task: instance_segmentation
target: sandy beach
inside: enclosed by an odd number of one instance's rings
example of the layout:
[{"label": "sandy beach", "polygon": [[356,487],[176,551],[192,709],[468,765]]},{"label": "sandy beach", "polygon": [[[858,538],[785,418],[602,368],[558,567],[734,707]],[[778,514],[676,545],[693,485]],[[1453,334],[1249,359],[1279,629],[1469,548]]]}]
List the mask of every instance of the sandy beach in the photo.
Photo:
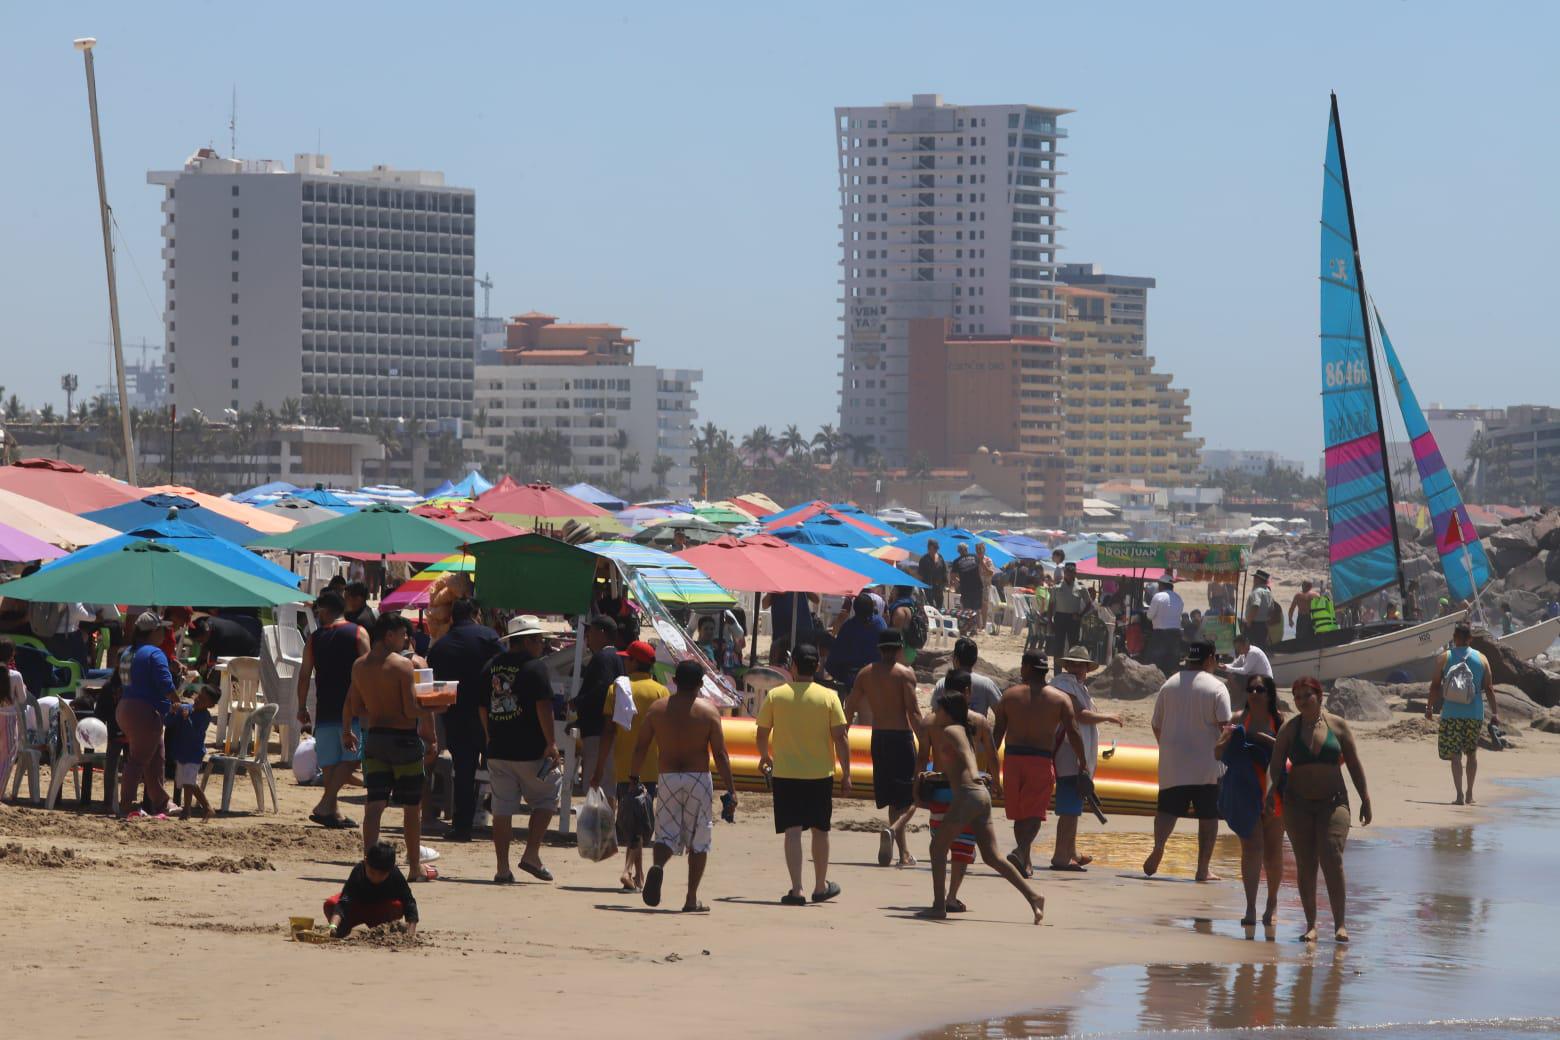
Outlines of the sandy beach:
[{"label": "sandy beach", "polygon": [[[1115,816],[1105,830],[1086,820],[1079,844],[1099,858],[1087,874],[1038,874],[1048,900],[1045,926],[1033,928],[1019,896],[984,866],[974,868],[962,894],[971,910],[942,924],[912,918],[929,899],[930,870],[876,867],[878,813],[864,802],[836,802],[833,876],[844,892],[833,904],[796,909],[779,906],[786,875],[766,796],[743,795],[736,825],[719,824],[702,894],[712,914],[679,914],[685,864],[672,862],[663,906],[653,911],[617,886],[619,860],[588,864],[570,847],[550,847],[544,856],[558,880],[494,887],[491,844],[449,845],[432,838],[442,879],[417,890],[424,923],[415,944],[389,935],[318,947],[287,941],[288,916],[317,915],[358,854],[357,832],[329,832],[303,822],[316,793],[280,771],[281,814],[128,824],[73,811],[0,806],[0,872],[15,921],[7,990],[41,997],[11,1003],[11,1021],[21,1034],[66,1019],[85,1038],[132,1030],[169,1037],[208,1035],[215,1026],[239,1034],[331,1035],[378,1030],[394,1036],[517,1031],[518,1027],[618,1032],[636,1035],[905,1036],[953,1023],[1046,1007],[1073,998],[1099,968],[1112,964],[1281,958],[1285,943],[1252,945],[1221,934],[1200,935],[1172,922],[1189,918],[1239,919],[1238,843],[1223,833],[1214,866],[1227,880],[1202,886],[1189,881],[1195,850],[1191,826],[1182,825],[1158,880],[1141,878],[1149,819]],[[1433,730],[1400,713],[1391,723],[1358,724],[1377,822],[1352,837],[1365,842],[1384,829],[1476,824],[1501,812],[1499,779],[1547,777],[1560,772],[1560,737],[1521,728],[1516,750],[1481,755],[1480,806],[1454,807],[1447,767],[1436,759]],[[1129,724],[1102,737],[1147,744],[1150,701],[1103,701]],[[1277,938],[1291,940],[1299,925],[1288,894]],[[360,820],[362,791],[349,788],[346,811]],[[926,834],[919,828],[911,848],[924,859]],[[1049,852],[1053,826],[1048,822],[1036,848]],[[47,999],[75,974],[68,996]],[[1016,656],[997,639],[992,657]],[[234,807],[252,804],[241,787]]]}]

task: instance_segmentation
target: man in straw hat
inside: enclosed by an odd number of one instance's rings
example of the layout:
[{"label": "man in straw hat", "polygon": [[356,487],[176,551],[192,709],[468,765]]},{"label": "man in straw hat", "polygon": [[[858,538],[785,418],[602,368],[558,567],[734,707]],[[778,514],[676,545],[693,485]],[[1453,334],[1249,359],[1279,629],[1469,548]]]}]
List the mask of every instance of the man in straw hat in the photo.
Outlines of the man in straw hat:
[{"label": "man in straw hat", "polygon": [[486,738],[492,798],[492,831],[497,862],[495,884],[513,883],[509,857],[513,816],[520,810],[522,799],[531,809],[526,846],[519,863],[521,870],[543,881],[553,881],[553,875],[540,861],[540,850],[549,824],[560,803],[562,779],[561,756],[555,742],[553,696],[550,674],[542,658],[545,646],[544,632],[537,617],[525,614],[512,619],[503,638],[507,648],[489,662],[485,670],[486,702],[478,708]]},{"label": "man in straw hat", "polygon": [[1064,742],[1056,751],[1056,838],[1050,870],[1082,872],[1093,857],[1078,854],[1076,844],[1079,821],[1085,809],[1084,794],[1095,774],[1098,754],[1098,723],[1109,723],[1119,726],[1124,725],[1121,715],[1096,711],[1087,683],[1087,676],[1097,666],[1088,650],[1079,644],[1070,648],[1061,658],[1061,671],[1051,679],[1051,686],[1065,694],[1072,700],[1078,732],[1084,748],[1084,759],[1080,761],[1070,742]]},{"label": "man in straw hat", "polygon": [[1252,645],[1265,650],[1269,644],[1269,625],[1274,605],[1273,593],[1269,586],[1270,576],[1265,570],[1259,569],[1253,573],[1253,586],[1247,596],[1243,616],[1243,631],[1248,634]]}]

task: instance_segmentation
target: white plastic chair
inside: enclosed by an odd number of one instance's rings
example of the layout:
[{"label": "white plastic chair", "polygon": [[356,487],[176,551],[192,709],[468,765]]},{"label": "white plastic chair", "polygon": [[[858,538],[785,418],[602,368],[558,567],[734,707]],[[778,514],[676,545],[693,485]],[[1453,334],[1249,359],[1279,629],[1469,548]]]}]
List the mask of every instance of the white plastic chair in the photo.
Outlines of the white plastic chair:
[{"label": "white plastic chair", "polygon": [[254,657],[236,657],[227,660],[221,674],[220,688],[221,696],[218,706],[217,729],[217,740],[228,752],[239,752],[229,741],[232,733],[242,728],[248,715],[265,702],[261,685],[261,660]]},{"label": "white plastic chair", "polygon": [[1035,611],[1035,600],[1033,594],[1028,593],[1012,592],[1010,596],[1010,630],[1013,635],[1017,635],[1024,631],[1028,618]]},{"label": "white plastic chair", "polygon": [[51,766],[51,781],[45,805],[49,809],[54,809],[63,790],[67,774],[72,778],[78,804],[81,799],[81,768],[89,766],[99,769],[105,777],[105,782],[111,789],[109,793],[110,806],[117,812],[117,785],[107,779],[107,757],[105,752],[87,751],[82,747],[77,733],[78,719],[70,703],[61,701],[57,718],[59,754]]},{"label": "white plastic chair", "polygon": [[277,726],[281,748],[281,765],[290,766],[294,749],[297,711],[296,678],[301,665],[303,641],[298,629],[290,626],[269,625],[262,630],[261,689],[264,702],[278,705]]},{"label": "white plastic chair", "polygon": [[265,812],[265,790],[269,788],[274,813],[279,812],[279,803],[274,775],[269,760],[268,745],[278,705],[265,703],[246,715],[232,754],[214,754],[208,757],[201,771],[201,788],[204,792],[212,772],[219,768],[222,772],[223,782],[220,811],[226,813],[230,808],[234,783],[238,773],[242,772],[249,776],[255,791],[258,812]]},{"label": "white plastic chair", "polygon": [[934,640],[940,645],[948,645],[959,637],[957,621],[931,605],[924,607],[928,622],[928,642],[929,646]]},{"label": "white plastic chair", "polygon": [[44,712],[36,697],[29,691],[25,704],[16,715],[16,751],[10,796],[13,801],[17,801],[23,776],[28,778],[31,804],[42,804],[40,778],[41,765],[49,764],[52,770],[58,752],[58,743],[51,734],[47,719],[43,719]]}]

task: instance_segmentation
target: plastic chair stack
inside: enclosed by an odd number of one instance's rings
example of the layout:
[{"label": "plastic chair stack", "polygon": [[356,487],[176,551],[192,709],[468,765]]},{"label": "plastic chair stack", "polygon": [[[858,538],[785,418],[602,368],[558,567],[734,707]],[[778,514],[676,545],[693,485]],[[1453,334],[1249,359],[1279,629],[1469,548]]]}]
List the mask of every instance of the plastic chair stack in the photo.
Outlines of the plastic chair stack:
[{"label": "plastic chair stack", "polygon": [[212,773],[218,770],[222,772],[223,784],[219,810],[225,813],[229,811],[236,777],[241,772],[250,778],[256,795],[258,812],[265,812],[265,791],[269,789],[273,812],[279,812],[279,803],[274,775],[269,760],[268,748],[271,732],[278,709],[276,704],[264,704],[247,712],[231,754],[214,754],[208,757],[201,771],[201,787],[203,792]]},{"label": "plastic chair stack", "polygon": [[236,751],[231,742],[232,733],[242,728],[248,716],[265,702],[261,689],[261,663],[258,657],[237,657],[226,660],[221,675],[221,697],[218,705],[217,730],[217,742],[225,745],[225,750]]},{"label": "plastic chair stack", "polygon": [[17,800],[23,776],[29,780],[30,800],[34,805],[40,804],[40,768],[46,763],[53,769],[58,756],[59,745],[47,719],[43,719],[43,712],[36,697],[30,691],[25,706],[15,715],[17,752],[14,763],[10,796],[13,801]]},{"label": "plastic chair stack", "polygon": [[296,732],[297,697],[296,684],[304,647],[303,638],[298,629],[291,625],[278,624],[264,627],[262,634],[261,687],[264,702],[278,705],[276,724],[279,734],[282,766],[290,766],[297,736]]}]

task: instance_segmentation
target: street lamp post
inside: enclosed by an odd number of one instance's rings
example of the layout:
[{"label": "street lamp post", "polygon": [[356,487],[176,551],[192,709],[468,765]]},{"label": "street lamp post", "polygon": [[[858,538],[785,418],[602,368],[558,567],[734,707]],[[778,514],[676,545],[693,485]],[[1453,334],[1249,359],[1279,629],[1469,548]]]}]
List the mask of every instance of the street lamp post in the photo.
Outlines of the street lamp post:
[{"label": "street lamp post", "polygon": [[83,53],[87,85],[106,269],[116,378],[119,398],[121,427],[127,471],[128,482],[133,486],[138,483],[136,458],[133,440],[120,326],[115,268],[112,248],[111,215],[107,200],[92,50],[96,43],[96,38],[87,37],[74,40],[74,46]]}]

